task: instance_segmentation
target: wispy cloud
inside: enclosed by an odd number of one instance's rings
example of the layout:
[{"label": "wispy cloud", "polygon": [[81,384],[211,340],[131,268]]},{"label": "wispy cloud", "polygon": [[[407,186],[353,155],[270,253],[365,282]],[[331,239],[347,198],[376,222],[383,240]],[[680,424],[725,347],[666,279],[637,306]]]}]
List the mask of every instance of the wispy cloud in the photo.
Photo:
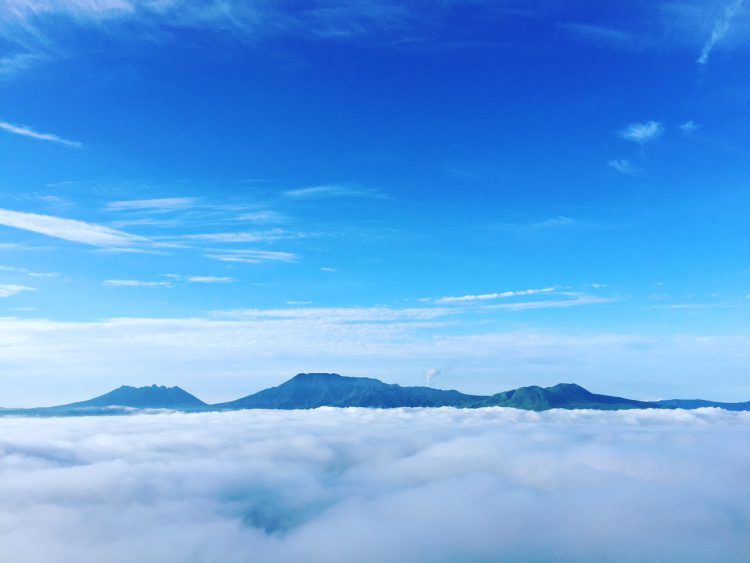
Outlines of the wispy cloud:
[{"label": "wispy cloud", "polygon": [[727,35],[732,21],[740,10],[744,0],[732,0],[720,16],[715,22],[710,37],[704,45],[696,62],[701,65],[706,64],[714,47]]},{"label": "wispy cloud", "polygon": [[255,223],[283,223],[289,221],[289,219],[285,214],[270,210],[265,210],[261,211],[258,211],[243,213],[236,217],[238,221],[245,221]]},{"label": "wispy cloud", "polygon": [[695,311],[699,311],[717,309],[726,309],[732,307],[731,303],[723,302],[713,302],[709,303],[684,303],[662,304],[649,306],[650,309],[665,310],[674,310]]},{"label": "wispy cloud", "polygon": [[219,318],[246,319],[278,319],[308,321],[318,321],[328,323],[354,323],[394,321],[419,321],[436,319],[456,314],[456,310],[451,308],[428,307],[408,308],[376,307],[300,307],[296,308],[274,309],[244,309],[221,311],[217,311],[212,314]]},{"label": "wispy cloud", "polygon": [[43,52],[19,52],[8,56],[0,57],[0,78],[8,79],[35,66],[47,58]]},{"label": "wispy cloud", "polygon": [[108,287],[173,287],[171,282],[146,281],[127,279],[112,279],[110,280],[106,280],[101,284]]},{"label": "wispy cloud", "polygon": [[691,135],[701,127],[700,125],[696,123],[692,120],[688,120],[680,124],[679,127],[682,132],[687,135]]},{"label": "wispy cloud", "polygon": [[172,228],[182,225],[181,221],[179,219],[169,218],[171,219],[161,218],[165,215],[160,215],[158,219],[152,215],[149,217],[143,217],[131,218],[113,221],[108,221],[107,224],[113,227],[119,228],[128,227],[147,227],[168,228]]},{"label": "wispy cloud", "polygon": [[629,33],[610,27],[594,24],[570,22],[572,23],[561,24],[561,27],[580,37],[596,43],[604,43],[618,45],[625,45],[633,42],[633,36]]},{"label": "wispy cloud", "polygon": [[0,121],[0,129],[9,133],[34,139],[44,141],[55,143],[75,148],[79,148],[83,147],[83,144],[79,142],[66,139],[54,134],[38,132],[27,126],[19,125],[15,125],[4,121]]},{"label": "wispy cloud", "polygon": [[62,218],[54,216],[0,209],[0,225],[11,227],[40,234],[59,239],[109,249],[126,249],[149,243],[148,239],[104,226],[71,219]]},{"label": "wispy cloud", "polygon": [[618,136],[625,140],[626,140],[638,143],[645,143],[655,140],[665,131],[661,123],[657,121],[647,121],[649,122],[635,123],[631,123],[618,132]]},{"label": "wispy cloud", "polygon": [[187,209],[195,206],[199,200],[191,197],[183,197],[179,198],[163,198],[151,199],[129,200],[116,201],[108,203],[105,208],[107,211],[141,211],[164,212]]},{"label": "wispy cloud", "polygon": [[342,41],[370,35],[401,35],[418,16],[421,2],[412,6],[394,2],[339,2],[315,1],[294,10],[279,2],[248,2],[240,0],[67,0],[63,1],[5,0],[0,26],[0,30],[12,54],[0,60],[0,72],[9,75],[34,65],[39,61],[57,58],[65,54],[65,46],[58,40],[55,32],[60,26],[69,25],[78,28],[95,28],[107,32],[113,40],[126,38],[131,41],[141,38],[168,40],[174,35],[161,31],[175,29],[198,30],[213,29],[235,38],[259,40],[276,35],[291,35],[331,41]]},{"label": "wispy cloud", "polygon": [[584,226],[579,220],[563,215],[535,221],[525,222],[513,222],[495,223],[492,227],[498,229],[514,232],[521,234],[531,234]]},{"label": "wispy cloud", "polygon": [[292,198],[303,199],[315,199],[345,197],[381,197],[380,193],[374,190],[348,186],[346,185],[333,184],[329,185],[324,185],[288,190],[283,192],[285,196]]},{"label": "wispy cloud", "polygon": [[245,232],[202,233],[196,234],[182,235],[174,238],[182,240],[188,240],[215,243],[236,243],[259,242],[305,238],[309,236],[305,233],[289,231],[281,229],[274,229],[265,231]]},{"label": "wispy cloud", "polygon": [[12,266],[0,266],[0,271],[16,273],[25,275],[30,277],[37,278],[55,278],[60,277],[60,274],[55,272],[39,272],[31,271],[25,268],[16,267]]},{"label": "wispy cloud", "polygon": [[5,298],[13,296],[18,294],[24,292],[36,291],[36,288],[26,286],[22,285],[12,284],[0,284],[0,298]]},{"label": "wispy cloud", "polygon": [[497,293],[480,294],[472,295],[467,295],[455,297],[443,297],[436,300],[439,303],[462,303],[476,301],[496,300],[497,299],[551,293],[556,291],[556,287],[546,287],[548,288],[536,289],[532,289],[513,291],[508,291]]},{"label": "wispy cloud", "polygon": [[338,271],[338,269],[333,267],[322,267],[321,266],[320,271],[330,273],[334,273]]},{"label": "wispy cloud", "polygon": [[528,224],[528,227],[535,230],[554,229],[569,227],[577,224],[579,222],[574,219],[566,216],[562,215],[548,219]]},{"label": "wispy cloud", "polygon": [[564,292],[560,294],[568,297],[561,299],[555,299],[532,301],[509,303],[490,305],[486,306],[487,309],[491,309],[517,311],[545,309],[555,309],[597,304],[611,303],[614,299],[571,292]]},{"label": "wispy cloud", "polygon": [[254,264],[266,262],[295,262],[299,259],[298,255],[290,252],[258,250],[245,250],[227,250],[217,251],[206,254],[207,258],[224,262],[245,263]]},{"label": "wispy cloud", "polygon": [[232,277],[208,276],[191,276],[187,278],[187,281],[191,283],[208,284],[214,284],[231,283],[236,281],[236,279]]},{"label": "wispy cloud", "polygon": [[617,171],[623,174],[633,176],[639,176],[642,172],[639,168],[632,164],[629,160],[625,159],[614,159],[608,161],[607,165]]}]

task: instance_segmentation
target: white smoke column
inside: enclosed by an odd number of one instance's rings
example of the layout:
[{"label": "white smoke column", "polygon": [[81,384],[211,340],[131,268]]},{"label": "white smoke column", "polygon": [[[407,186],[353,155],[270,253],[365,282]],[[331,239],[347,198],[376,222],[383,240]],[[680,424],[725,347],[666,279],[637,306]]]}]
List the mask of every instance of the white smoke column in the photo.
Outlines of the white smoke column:
[{"label": "white smoke column", "polygon": [[425,381],[427,386],[430,387],[432,386],[434,379],[442,373],[442,370],[433,368],[425,371]]}]

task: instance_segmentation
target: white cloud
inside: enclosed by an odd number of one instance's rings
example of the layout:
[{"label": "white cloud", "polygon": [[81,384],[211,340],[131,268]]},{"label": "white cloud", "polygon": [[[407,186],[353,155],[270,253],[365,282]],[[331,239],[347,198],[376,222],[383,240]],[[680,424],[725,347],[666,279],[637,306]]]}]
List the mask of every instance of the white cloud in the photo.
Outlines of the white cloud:
[{"label": "white cloud", "polygon": [[636,176],[641,174],[641,170],[632,164],[629,160],[625,159],[615,159],[607,161],[608,166],[621,173],[627,175]]},{"label": "white cloud", "polygon": [[281,213],[269,210],[262,210],[264,211],[259,211],[244,213],[240,214],[237,218],[238,221],[246,221],[256,223],[282,223],[286,222],[290,219]]},{"label": "white cloud", "polygon": [[231,283],[236,281],[235,278],[231,277],[203,276],[191,276],[187,278],[187,282],[194,283],[208,284],[217,283]]},{"label": "white cloud", "polygon": [[661,123],[656,121],[649,121],[647,122],[630,124],[618,132],[618,136],[626,140],[638,143],[643,143],[655,140],[665,131]]},{"label": "white cloud", "polygon": [[320,271],[330,273],[334,273],[338,271],[338,269],[337,268],[329,267],[322,267],[321,266]]},{"label": "white cloud", "polygon": [[564,23],[561,27],[582,38],[598,43],[604,43],[617,46],[629,45],[634,43],[632,35],[624,31],[609,27],[585,23]]},{"label": "white cloud", "polygon": [[5,298],[13,296],[23,292],[36,291],[36,288],[15,284],[0,284],[0,298]]},{"label": "white cloud", "polygon": [[123,279],[112,279],[110,280],[105,280],[102,285],[110,287],[172,287],[171,282],[162,282],[146,281]]},{"label": "white cloud", "polygon": [[198,198],[186,197],[180,198],[165,198],[151,199],[129,200],[116,201],[108,203],[105,208],[107,211],[140,211],[163,212],[193,208],[198,202]]},{"label": "white cloud", "polygon": [[39,278],[55,278],[60,277],[60,273],[52,272],[37,272],[31,271],[25,268],[16,267],[10,266],[0,266],[0,271],[22,274],[30,277]]},{"label": "white cloud", "polygon": [[[113,221],[107,221],[108,225],[116,228],[133,227],[142,227],[146,226],[150,227],[167,228],[173,228],[178,226],[181,224],[179,219],[173,218],[169,219],[161,218],[157,219],[152,216],[148,217],[144,217],[140,216],[136,218],[132,218]],[[159,217],[165,217],[163,214]]]},{"label": "white cloud", "polygon": [[54,216],[0,209],[0,225],[11,227],[41,234],[51,237],[98,247],[113,249],[125,249],[149,242],[145,238],[103,226]]},{"label": "white cloud", "polygon": [[535,233],[545,231],[572,228],[586,226],[579,221],[570,217],[562,215],[532,222],[522,223],[500,223],[496,225],[496,228],[513,231],[520,233]]},{"label": "white cloud", "polygon": [[372,190],[365,189],[333,184],[295,189],[285,191],[284,195],[288,197],[302,199],[316,199],[340,197],[380,197],[379,193]]},{"label": "white cloud", "polygon": [[556,287],[546,287],[548,288],[523,290],[517,291],[507,291],[498,293],[494,293],[473,295],[466,295],[458,297],[443,297],[436,300],[439,303],[449,303],[492,300],[504,298],[550,293],[556,291]]},{"label": "white cloud", "polygon": [[701,127],[698,123],[697,125],[693,120],[689,120],[684,122],[679,125],[680,130],[687,135],[689,135],[693,133]]},{"label": "white cloud", "polygon": [[633,561],[741,563],[750,551],[750,510],[747,500],[749,414],[718,411],[527,412],[510,409],[373,409],[324,409],[278,413],[271,411],[58,419],[0,418],[0,550],[8,561],[209,562],[276,561],[436,562],[519,561]]},{"label": "white cloud", "polygon": [[530,229],[555,229],[573,226],[577,224],[577,221],[569,217],[560,215],[556,217],[536,222],[529,225]]},{"label": "white cloud", "polygon": [[59,40],[60,29],[72,32],[92,28],[107,35],[108,41],[168,41],[174,38],[173,30],[214,30],[236,39],[256,41],[279,34],[336,41],[377,34],[404,34],[406,24],[417,20],[419,12],[432,6],[406,5],[390,1],[382,2],[317,1],[295,9],[278,2],[250,2],[236,0],[4,0],[0,28],[0,34],[10,54],[0,60],[0,74],[11,75],[46,60],[54,60],[66,55],[70,45]]},{"label": "white cloud", "polygon": [[729,30],[731,22],[740,10],[744,0],[732,0],[721,15],[715,22],[712,30],[711,35],[704,45],[696,62],[701,65],[705,65],[713,49],[727,34]]},{"label": "white cloud", "polygon": [[[89,18],[93,20],[99,20],[135,12],[135,4],[144,3],[137,0],[130,1],[126,0],[65,0],[54,2],[48,2],[37,0],[8,0],[9,16],[20,18],[28,18],[41,16],[48,14],[69,15],[78,18]],[[165,6],[175,3],[170,0],[160,3]]]},{"label": "white cloud", "polygon": [[209,233],[183,235],[175,238],[182,240],[188,240],[213,243],[233,243],[262,242],[303,238],[309,235],[298,232],[292,232],[281,229],[272,229],[267,231],[245,232]]},{"label": "white cloud", "polygon": [[51,142],[71,147],[78,148],[83,147],[82,143],[65,139],[54,134],[36,132],[28,126],[19,125],[15,125],[4,121],[0,121],[0,129],[1,129],[9,133],[34,139]]},{"label": "white cloud", "polygon": [[284,319],[321,321],[327,323],[336,323],[373,322],[405,320],[427,320],[439,318],[455,314],[455,309],[432,307],[408,308],[403,309],[386,307],[307,307],[303,308],[267,309],[243,309],[213,312],[217,318],[247,319]]},{"label": "white cloud", "polygon": [[294,253],[278,251],[250,250],[245,250],[224,250],[211,252],[205,256],[208,258],[224,262],[245,263],[255,264],[266,262],[297,262],[298,256]]},{"label": "white cloud", "polygon": [[545,309],[556,309],[587,305],[598,304],[611,303],[614,299],[575,293],[570,292],[560,294],[567,295],[569,298],[561,299],[543,300],[491,305],[485,307],[489,309],[502,309],[515,311]]},{"label": "white cloud", "polygon": [[19,73],[29,69],[46,59],[44,54],[40,52],[30,53],[32,52],[25,53],[21,52],[5,57],[0,57],[0,78],[7,78],[12,77]]}]

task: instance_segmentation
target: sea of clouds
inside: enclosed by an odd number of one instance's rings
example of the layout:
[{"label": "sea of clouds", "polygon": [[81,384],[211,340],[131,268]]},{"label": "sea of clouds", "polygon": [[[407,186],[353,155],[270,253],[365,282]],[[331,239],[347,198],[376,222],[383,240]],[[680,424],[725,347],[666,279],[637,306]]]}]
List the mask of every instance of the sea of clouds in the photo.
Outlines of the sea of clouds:
[{"label": "sea of clouds", "polygon": [[462,410],[448,408],[376,410],[323,408],[311,411],[255,411],[192,414],[170,413],[127,416],[42,419],[0,417],[0,557],[3,561],[46,562],[225,562],[540,561],[747,561],[750,550],[750,413],[732,413],[714,409],[694,411],[552,411],[537,413],[501,408]]}]

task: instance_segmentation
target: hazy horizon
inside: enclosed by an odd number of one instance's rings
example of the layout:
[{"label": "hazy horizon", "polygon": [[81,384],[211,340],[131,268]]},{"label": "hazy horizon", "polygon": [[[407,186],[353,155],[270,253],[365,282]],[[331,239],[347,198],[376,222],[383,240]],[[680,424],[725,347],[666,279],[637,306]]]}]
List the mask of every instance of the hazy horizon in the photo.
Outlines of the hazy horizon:
[{"label": "hazy horizon", "polygon": [[[73,402],[92,399],[123,387],[129,387],[139,389],[146,389],[150,387],[161,387],[169,389],[181,389],[189,393],[209,406],[235,400],[289,381],[299,375],[304,375],[310,372],[299,372],[267,387],[256,388],[241,393],[241,395],[224,396],[217,400],[207,400],[190,390],[178,385],[164,385],[157,382],[140,386],[135,386],[125,383],[114,388],[104,389],[92,396],[78,396]],[[424,374],[424,380],[404,387],[426,387],[439,390],[448,388],[435,382],[442,376],[442,372],[434,370]],[[750,400],[740,398],[728,400],[710,399],[703,397],[648,397],[632,396],[625,398],[643,401],[655,401],[671,399],[698,399],[729,403],[746,402]],[[49,407],[65,405],[67,403],[55,403],[43,404],[36,402],[31,402],[23,405],[16,405],[6,404],[0,405],[0,412],[5,408],[14,408]],[[509,391],[512,389],[497,389],[488,393],[482,393],[481,396],[488,396],[505,391]],[[612,395],[600,389],[587,389],[587,391],[602,395]],[[561,381],[547,387],[557,385],[576,384],[572,381]],[[330,372],[316,372],[320,373],[329,373],[355,379],[358,377],[345,374],[337,374]],[[389,381],[376,378],[371,378],[386,384],[395,383]],[[520,387],[535,387],[534,382]],[[464,393],[463,389],[452,389]]]},{"label": "hazy horizon", "polygon": [[415,386],[429,370],[440,370],[439,385],[475,393],[569,381],[610,394],[643,397],[700,397],[728,401],[749,399],[750,319],[748,112],[746,79],[748,11],[741,0],[590,4],[506,2],[310,2],[296,9],[283,3],[118,0],[6,1],[0,7],[0,344],[0,405],[59,404],[121,385],[177,384],[213,402],[272,385],[300,371],[331,371]]}]

